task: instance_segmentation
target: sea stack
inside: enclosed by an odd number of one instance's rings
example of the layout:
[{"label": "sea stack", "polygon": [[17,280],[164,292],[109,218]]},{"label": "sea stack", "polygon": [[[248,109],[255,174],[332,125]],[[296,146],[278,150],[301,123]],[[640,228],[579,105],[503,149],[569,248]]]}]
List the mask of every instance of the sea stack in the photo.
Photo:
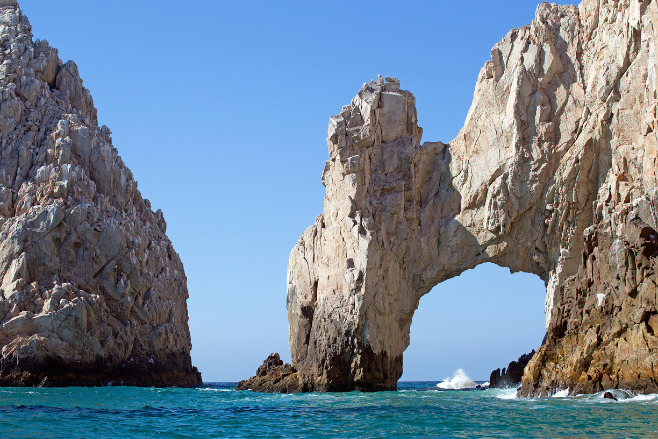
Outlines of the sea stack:
[{"label": "sea stack", "polygon": [[[420,298],[437,284],[485,262],[537,275],[546,282],[546,339],[525,368],[520,394],[526,396],[549,395],[562,388],[574,393],[590,393],[614,387],[643,392],[658,392],[658,330],[656,256],[658,252],[657,124],[658,82],[657,72],[658,6],[653,0],[584,0],[578,7],[541,3],[531,24],[511,31],[493,49],[478,77],[471,109],[458,136],[449,143],[421,142],[422,129],[417,125],[414,95],[401,89],[397,78],[381,78],[364,84],[352,102],[329,120],[328,157],[322,179],[326,189],[324,211],[302,235],[289,258],[287,301],[291,354],[299,391],[394,390],[402,373],[403,353],[409,343],[410,324]],[[286,390],[290,392],[291,375],[286,380]]]},{"label": "sea stack", "polygon": [[98,126],[97,115],[90,92],[84,87],[75,62],[62,62],[47,41],[33,41],[30,24],[14,0],[0,0],[0,324],[0,386],[45,386],[122,384],[144,386],[192,386],[201,384],[201,375],[192,365],[190,356],[191,344],[186,303],[188,293],[183,265],[166,234],[166,224],[161,211],[152,212],[149,201],[142,198],[132,174],[113,147],[110,129]]},{"label": "sea stack", "polygon": [[521,355],[516,361],[511,361],[506,368],[501,369],[499,368],[491,372],[489,380],[489,388],[503,388],[516,387],[521,383],[524,371],[526,366],[535,353],[534,349],[531,353]]}]

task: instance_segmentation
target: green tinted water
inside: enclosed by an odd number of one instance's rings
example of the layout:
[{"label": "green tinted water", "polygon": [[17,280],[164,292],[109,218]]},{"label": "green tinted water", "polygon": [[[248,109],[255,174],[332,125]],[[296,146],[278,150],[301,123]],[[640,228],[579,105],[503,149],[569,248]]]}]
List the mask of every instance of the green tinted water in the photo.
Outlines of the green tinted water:
[{"label": "green tinted water", "polygon": [[654,395],[616,402],[603,399],[601,395],[571,398],[519,399],[513,397],[514,391],[504,390],[469,391],[421,391],[437,383],[401,383],[398,392],[364,393],[275,395],[232,391],[233,384],[212,384],[196,389],[170,389],[125,387],[41,389],[37,388],[0,388],[0,437],[5,439],[22,438],[186,438],[269,437],[273,438],[434,437],[476,438],[485,437],[596,437],[600,438],[643,437],[658,437],[658,396]]}]

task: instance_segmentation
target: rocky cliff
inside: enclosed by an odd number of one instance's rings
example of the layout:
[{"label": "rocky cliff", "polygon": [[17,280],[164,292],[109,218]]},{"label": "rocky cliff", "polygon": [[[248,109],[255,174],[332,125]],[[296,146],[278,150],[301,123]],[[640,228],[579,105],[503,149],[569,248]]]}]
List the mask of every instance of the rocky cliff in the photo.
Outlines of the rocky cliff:
[{"label": "rocky cliff", "polygon": [[656,308],[657,207],[656,136],[658,5],[648,0],[584,0],[579,7],[540,4],[532,24],[511,31],[494,47],[477,80],[473,103],[461,132],[451,143],[421,142],[422,129],[417,125],[414,99],[393,77],[365,83],[350,104],[330,119],[328,140],[329,156],[322,178],[326,191],[324,210],[295,246],[289,259],[287,304],[290,326],[290,348],[299,390],[393,390],[402,372],[402,355],[409,342],[410,324],[420,298],[437,284],[485,261],[540,276],[546,283],[546,340],[525,369],[521,395],[546,395],[567,387],[574,393],[620,387],[645,392],[658,391],[658,316]]},{"label": "rocky cliff", "polygon": [[46,41],[33,41],[30,24],[13,0],[0,0],[0,349],[0,385],[103,385],[108,383],[140,385],[200,385],[201,377],[190,361],[191,346],[186,301],[188,294],[183,266],[166,235],[166,224],[161,211],[153,212],[148,200],[142,199],[133,176],[112,145],[110,129],[98,126],[95,106],[72,61],[63,63]]}]

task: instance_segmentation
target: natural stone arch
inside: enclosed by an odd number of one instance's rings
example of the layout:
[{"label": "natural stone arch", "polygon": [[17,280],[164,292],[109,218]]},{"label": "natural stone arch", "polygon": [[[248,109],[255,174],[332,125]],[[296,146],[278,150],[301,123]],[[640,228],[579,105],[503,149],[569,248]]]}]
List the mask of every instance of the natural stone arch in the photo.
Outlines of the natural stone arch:
[{"label": "natural stone arch", "polygon": [[[457,138],[448,144],[421,141],[413,94],[399,89],[399,80],[387,78],[365,84],[351,103],[330,119],[328,140],[329,156],[322,178],[327,191],[323,214],[305,231],[289,257],[287,303],[292,361],[297,370],[274,386],[275,390],[394,390],[402,371],[402,355],[408,345],[411,320],[420,298],[435,285],[483,262],[493,262],[508,269],[536,274],[547,283],[546,311],[548,338],[526,369],[522,394],[548,394],[558,387],[591,392],[605,385],[651,390],[657,388],[658,341],[652,328],[657,328],[655,269],[656,216],[650,210],[656,200],[656,138],[654,133],[656,90],[653,18],[658,10],[654,2],[585,0],[579,7],[541,4],[531,25],[510,32],[491,52],[492,56],[480,72],[471,109]],[[634,347],[625,357],[617,353],[623,342]],[[625,375],[624,368],[633,366],[634,373]],[[638,266],[636,254],[644,258]]]},{"label": "natural stone arch", "polygon": [[506,367],[510,362],[540,346],[546,333],[544,308],[545,288],[544,282],[537,275],[519,272],[513,274],[507,269],[492,263],[485,263],[437,285],[427,294],[421,298],[410,328],[410,344],[404,352],[402,381],[431,381],[436,382],[452,377],[461,368],[473,380],[489,380],[493,370]]}]

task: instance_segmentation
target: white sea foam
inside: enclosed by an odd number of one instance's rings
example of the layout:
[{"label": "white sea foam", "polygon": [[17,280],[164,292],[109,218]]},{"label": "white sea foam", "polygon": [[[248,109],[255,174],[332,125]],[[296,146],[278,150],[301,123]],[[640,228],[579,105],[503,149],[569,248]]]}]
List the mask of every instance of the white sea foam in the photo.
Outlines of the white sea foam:
[{"label": "white sea foam", "polygon": [[565,390],[560,390],[555,393],[550,397],[554,398],[565,398],[569,396],[569,389],[563,389]]},{"label": "white sea foam", "polygon": [[658,394],[645,394],[647,395],[641,394],[643,395],[638,395],[623,401],[626,402],[626,401],[633,402],[658,402]]},{"label": "white sea foam", "polygon": [[[621,389],[611,389],[593,394],[580,394],[576,396],[580,399],[583,399],[589,402],[600,402],[611,403],[615,402],[626,403],[658,403],[658,394],[639,394],[639,395],[632,391]],[[609,393],[616,399],[609,398],[605,398],[605,393]]]},{"label": "white sea foam", "polygon": [[[516,399],[518,398],[517,393],[517,389],[513,388],[508,388],[504,389],[495,389],[495,390],[497,393],[495,397],[499,399],[508,400]],[[490,389],[489,391],[494,390],[494,389]]]},{"label": "white sea foam", "polygon": [[473,388],[478,385],[469,377],[467,375],[464,370],[460,368],[457,370],[452,378],[447,378],[443,381],[437,384],[437,387],[442,389],[449,390],[455,390],[469,388]]}]

